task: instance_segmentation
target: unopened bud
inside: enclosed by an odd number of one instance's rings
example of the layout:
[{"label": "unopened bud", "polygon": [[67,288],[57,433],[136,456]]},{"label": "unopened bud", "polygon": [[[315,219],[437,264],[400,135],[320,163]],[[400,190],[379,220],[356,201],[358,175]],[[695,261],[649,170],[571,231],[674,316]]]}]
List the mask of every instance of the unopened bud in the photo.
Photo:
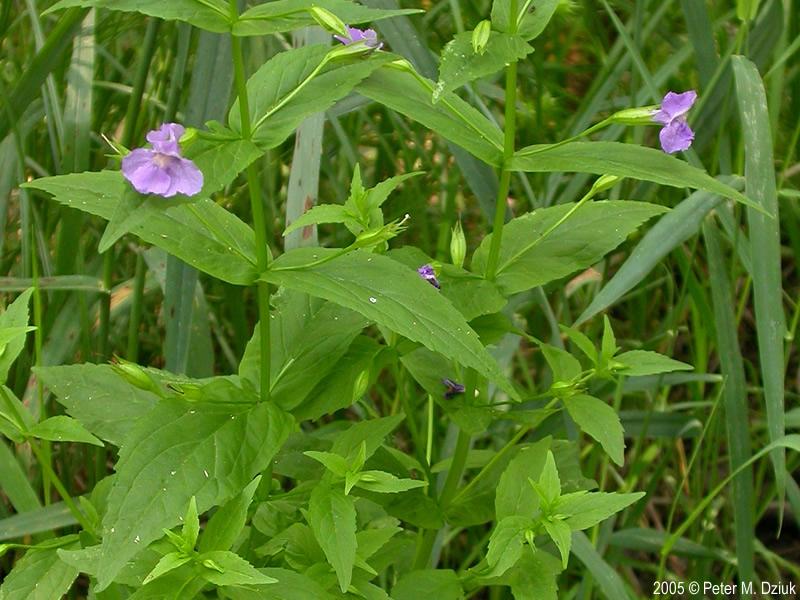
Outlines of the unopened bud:
[{"label": "unopened bud", "polygon": [[491,20],[483,20],[474,28],[472,35],[472,46],[475,53],[481,55],[485,52],[491,33]]},{"label": "unopened bud", "polygon": [[452,230],[451,236],[450,247],[451,260],[452,264],[458,267],[462,267],[466,256],[467,247],[464,233],[460,221],[457,221]]},{"label": "unopened bud", "polygon": [[640,107],[624,109],[615,113],[608,118],[608,121],[628,125],[649,125],[654,123],[653,118],[654,112],[658,110],[658,106],[649,106],[647,107]]},{"label": "unopened bud", "polygon": [[604,191],[609,189],[615,185],[624,178],[618,176],[612,175],[603,175],[596,180],[591,189],[593,195]]},{"label": "unopened bud", "polygon": [[153,392],[157,390],[157,386],[153,380],[140,365],[117,357],[111,366],[114,371],[133,386],[143,390]]},{"label": "unopened bud", "polygon": [[393,238],[406,229],[405,223],[411,217],[407,214],[402,221],[394,221],[379,228],[366,231],[359,234],[351,247],[362,248],[372,247],[385,242]]},{"label": "unopened bud", "polygon": [[314,20],[322,27],[330,32],[344,36],[348,36],[348,29],[344,22],[331,12],[321,7],[313,6],[307,10]]}]

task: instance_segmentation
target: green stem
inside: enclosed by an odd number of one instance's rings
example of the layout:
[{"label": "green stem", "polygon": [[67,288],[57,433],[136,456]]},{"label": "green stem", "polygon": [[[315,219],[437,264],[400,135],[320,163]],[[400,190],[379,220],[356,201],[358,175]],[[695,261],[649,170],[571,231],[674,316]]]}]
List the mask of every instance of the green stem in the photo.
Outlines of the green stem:
[{"label": "green stem", "polygon": [[443,509],[447,507],[454,497],[464,472],[471,442],[471,436],[462,430],[459,430],[456,446],[452,459],[452,462],[439,499],[440,504]]},{"label": "green stem", "polygon": [[[491,280],[495,278],[500,250],[505,219],[507,201],[510,185],[511,171],[508,170],[508,164],[514,153],[516,126],[517,68],[517,61],[513,61],[508,67],[506,73],[505,102],[505,116],[504,127],[505,131],[503,157],[492,231],[491,243],[486,265],[485,278]],[[511,0],[509,10],[509,30],[512,34],[516,32],[518,11],[517,0]]]},{"label": "green stem", "polygon": [[[256,164],[252,163],[246,170],[256,244],[257,266],[259,272],[264,273],[269,267],[269,255],[261,185]],[[260,386],[262,400],[268,401],[270,396],[270,317],[269,313],[270,295],[269,284],[260,280],[257,285],[261,362],[260,367]],[[242,137],[246,139],[252,138],[252,132],[243,56],[240,37],[231,36],[235,81],[239,103]],[[234,20],[238,18],[238,10],[236,0],[230,0],[231,15]]]},{"label": "green stem", "polygon": [[29,440],[30,446],[39,463],[43,470],[48,476],[53,486],[61,497],[63,501],[83,529],[93,535],[96,535],[96,532],[75,503],[58,476],[52,468],[48,459],[44,452],[33,440]]},{"label": "green stem", "polygon": [[139,342],[139,330],[141,321],[146,269],[142,252],[138,252],[136,259],[133,294],[132,295],[129,325],[127,351],[126,356],[129,361],[133,362],[137,362],[138,358]]}]

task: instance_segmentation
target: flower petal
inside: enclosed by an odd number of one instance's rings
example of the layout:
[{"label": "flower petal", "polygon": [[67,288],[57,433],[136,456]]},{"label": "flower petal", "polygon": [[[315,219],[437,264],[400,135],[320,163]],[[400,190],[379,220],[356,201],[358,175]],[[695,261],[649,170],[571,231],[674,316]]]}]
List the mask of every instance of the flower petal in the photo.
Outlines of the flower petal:
[{"label": "flower petal", "polygon": [[669,91],[664,97],[661,104],[661,109],[652,117],[658,122],[667,124],[684,115],[689,111],[695,102],[698,94],[693,90],[690,90],[680,94]]},{"label": "flower petal", "polygon": [[151,193],[162,194],[170,187],[170,178],[156,162],[157,153],[146,149],[136,149],[122,159],[122,174],[133,186],[139,192],[144,194]]},{"label": "flower petal", "polygon": [[199,168],[189,159],[180,158],[171,165],[171,172],[175,186],[176,191],[187,196],[193,196],[197,194],[202,190],[204,179],[203,175]]},{"label": "flower petal", "polygon": [[659,135],[661,146],[664,151],[671,154],[676,152],[683,151],[689,148],[694,138],[694,133],[690,127],[682,120],[676,120],[662,128]]},{"label": "flower petal", "polygon": [[145,138],[150,142],[156,152],[173,156],[180,156],[179,140],[185,132],[185,128],[182,125],[174,123],[165,123],[159,129],[150,131]]}]

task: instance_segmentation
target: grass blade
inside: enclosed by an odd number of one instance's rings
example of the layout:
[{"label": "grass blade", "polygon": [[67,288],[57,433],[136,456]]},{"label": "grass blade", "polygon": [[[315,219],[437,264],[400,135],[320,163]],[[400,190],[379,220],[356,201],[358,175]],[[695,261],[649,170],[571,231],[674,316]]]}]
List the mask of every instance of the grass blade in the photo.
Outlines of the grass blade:
[{"label": "grass blade", "polygon": [[[751,456],[751,443],[747,399],[746,380],[737,331],[736,319],[734,311],[735,302],[727,275],[725,263],[720,246],[720,235],[716,226],[709,219],[703,228],[707,251],[718,351],[722,372],[725,377],[723,393],[728,446],[731,470],[735,470],[747,463]],[[739,580],[745,582],[754,580],[754,514],[755,510],[752,467],[747,467],[732,481],[732,503],[735,525],[736,551],[739,573]]]},{"label": "grass blade", "polygon": [[[614,276],[600,291],[575,322],[577,326],[610,306],[643,280],[660,261],[682,243],[697,233],[705,216],[723,200],[720,196],[708,192],[700,191],[694,193],[659,220],[646,234]],[[727,178],[725,182],[741,192],[742,183]]]},{"label": "grass blade", "polygon": [[[780,248],[780,227],[769,116],[765,91],[756,66],[746,58],[736,55],[732,60],[736,84],[738,103],[744,138],[745,160],[745,183],[747,195],[774,217],[770,217],[752,208],[747,208],[753,271],[753,289],[760,367],[766,408],[769,438],[773,443],[785,433],[783,336],[785,331],[785,317],[782,304],[782,282]],[[785,451],[779,447],[770,454],[775,472],[776,484],[782,519],[786,484]]]}]

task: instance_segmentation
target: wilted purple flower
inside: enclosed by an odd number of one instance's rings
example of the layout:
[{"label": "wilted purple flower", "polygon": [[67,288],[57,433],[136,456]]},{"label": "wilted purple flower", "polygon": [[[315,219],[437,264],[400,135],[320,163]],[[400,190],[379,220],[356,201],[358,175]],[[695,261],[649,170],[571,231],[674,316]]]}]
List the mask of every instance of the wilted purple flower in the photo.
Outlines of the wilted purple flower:
[{"label": "wilted purple flower", "polygon": [[346,45],[359,42],[363,42],[368,48],[377,49],[382,48],[383,44],[378,41],[376,30],[370,29],[362,30],[357,28],[348,26],[347,28],[348,34],[347,36],[334,35],[334,38]]},{"label": "wilted purple flower", "polygon": [[436,277],[434,268],[431,265],[427,264],[422,266],[417,269],[418,274],[436,288],[440,290],[440,284]]},{"label": "wilted purple flower", "polygon": [[180,193],[191,197],[200,192],[203,186],[203,174],[192,161],[181,156],[179,142],[185,131],[183,126],[173,123],[165,123],[158,129],[149,132],[146,137],[153,150],[144,148],[135,149],[123,158],[121,166],[123,175],[137,191],[143,194],[154,194],[168,198]]},{"label": "wilted purple flower", "polygon": [[448,378],[443,378],[442,383],[447,387],[447,391],[443,394],[445,398],[450,399],[456,395],[465,393],[465,386],[453,381]]},{"label": "wilted purple flower", "polygon": [[697,99],[697,93],[693,90],[678,94],[670,91],[663,98],[660,109],[654,112],[652,117],[654,121],[663,125],[659,135],[661,146],[664,151],[671,154],[679,151],[683,151],[689,148],[694,138],[694,133],[686,122],[686,115]]}]

